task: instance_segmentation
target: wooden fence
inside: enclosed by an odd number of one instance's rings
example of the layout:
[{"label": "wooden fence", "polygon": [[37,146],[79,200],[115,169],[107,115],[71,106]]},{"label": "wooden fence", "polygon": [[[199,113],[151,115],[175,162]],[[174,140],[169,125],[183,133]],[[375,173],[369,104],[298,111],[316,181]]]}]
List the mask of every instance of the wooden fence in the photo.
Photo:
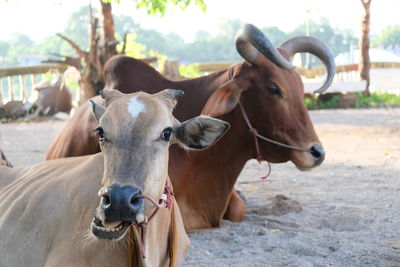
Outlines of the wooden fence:
[{"label": "wooden fence", "polygon": [[[218,71],[229,68],[229,67],[238,62],[212,62],[208,63],[199,63],[199,71],[204,72],[213,72]],[[302,77],[309,78],[315,78],[321,76],[325,74],[325,67],[321,66],[319,67],[315,67],[310,69],[304,68],[296,68],[296,70]],[[371,69],[399,68],[400,68],[400,62],[375,62],[371,64]],[[341,65],[336,67],[336,73],[347,73],[358,70],[358,64],[350,64],[348,65]]]},{"label": "wooden fence", "polygon": [[[58,75],[67,69],[67,65],[53,64],[43,64],[45,65],[22,67],[0,68],[0,105],[11,100],[33,101],[34,91],[34,85],[44,80],[44,73],[51,72]],[[336,75],[334,83],[329,91],[345,92],[360,91],[365,87],[365,81],[360,81],[357,71],[358,69],[358,64],[352,64],[348,65],[336,66]],[[319,86],[318,81],[311,80],[325,75],[325,68],[322,66],[309,69],[303,68],[297,68],[296,70],[305,80],[305,90],[310,92]],[[199,63],[199,71],[209,73],[226,69],[238,62],[212,62],[208,63]],[[400,69],[400,62],[376,62],[371,64],[371,69]]]},{"label": "wooden fence", "polygon": [[39,82],[44,81],[44,74],[50,72],[56,75],[58,75],[67,69],[67,65],[53,64],[46,64],[44,65],[21,67],[0,68],[0,105],[3,105],[3,103],[14,100],[19,100],[23,101],[32,100],[31,98],[35,95],[34,86]]},{"label": "wooden fence", "polygon": [[[336,67],[336,71],[335,80],[327,92],[334,93],[350,93],[362,91],[366,88],[366,80],[360,80],[358,72],[358,64],[350,64],[348,65],[341,65]],[[325,67],[322,66],[309,69],[305,68],[296,68],[296,70],[304,80],[305,90],[306,93],[311,93],[320,86],[321,82],[325,73]],[[204,72],[213,72],[222,70],[228,68],[238,62],[212,62],[208,63],[199,63],[199,71]],[[400,62],[375,62],[371,64],[371,69],[400,69]]]}]

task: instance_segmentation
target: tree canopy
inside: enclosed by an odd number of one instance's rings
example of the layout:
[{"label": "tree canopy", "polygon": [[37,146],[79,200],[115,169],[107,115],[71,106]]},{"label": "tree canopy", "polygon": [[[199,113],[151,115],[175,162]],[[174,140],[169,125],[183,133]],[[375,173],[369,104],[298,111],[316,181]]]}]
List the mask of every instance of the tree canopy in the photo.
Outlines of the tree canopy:
[{"label": "tree canopy", "polygon": [[[116,39],[121,42],[126,31],[135,35],[134,39],[131,35],[130,40],[145,45],[141,53],[151,57],[150,50],[166,55],[171,60],[178,60],[183,63],[188,63],[214,61],[235,61],[241,59],[236,51],[234,39],[237,31],[243,22],[237,19],[226,19],[221,21],[216,35],[203,30],[197,32],[193,41],[187,42],[176,33],[162,33],[152,29],[145,29],[131,17],[122,15],[114,17]],[[0,41],[0,66],[19,65],[18,55],[37,55],[48,55],[52,53],[74,56],[75,52],[67,43],[56,36],[49,36],[41,42],[36,43],[24,34],[16,34],[13,38],[7,41]],[[311,35],[322,40],[333,50],[334,55],[348,51],[351,44],[356,45],[358,40],[350,30],[333,28],[327,19],[323,18],[317,21],[310,21]],[[72,14],[65,28],[61,33],[73,40],[85,51],[88,47],[88,6],[83,6]],[[291,31],[286,32],[274,26],[270,27],[261,27],[261,29],[276,46],[290,37],[306,34],[307,26],[304,22]],[[383,46],[400,44],[400,24],[384,30],[376,39],[374,46]],[[316,64],[317,60],[313,60],[312,65]],[[173,4],[172,0],[166,2]]]},{"label": "tree canopy", "polygon": [[[198,6],[204,11],[206,10],[206,5],[204,1],[205,0],[135,0],[137,9],[145,8],[146,9],[148,14],[155,15],[159,15],[163,16],[168,8],[175,7],[182,8],[180,9],[185,9],[193,2],[195,3],[194,4]],[[122,1],[118,0],[103,0],[103,2],[108,3],[113,3],[111,2],[119,3]]]},{"label": "tree canopy", "polygon": [[372,45],[375,46],[381,46],[385,47],[394,46],[400,47],[400,25],[393,25],[383,30],[376,38]]}]

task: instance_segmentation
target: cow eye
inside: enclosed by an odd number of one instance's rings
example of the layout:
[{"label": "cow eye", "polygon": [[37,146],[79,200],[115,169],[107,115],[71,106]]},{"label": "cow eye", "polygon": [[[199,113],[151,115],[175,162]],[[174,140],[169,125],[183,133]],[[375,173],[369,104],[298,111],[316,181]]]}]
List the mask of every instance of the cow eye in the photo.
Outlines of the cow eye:
[{"label": "cow eye", "polygon": [[169,141],[172,133],[173,131],[171,127],[168,127],[164,129],[161,134],[160,138],[165,141]]},{"label": "cow eye", "polygon": [[268,90],[268,92],[273,95],[275,95],[279,97],[283,98],[283,94],[282,93],[278,88],[274,87],[270,87],[266,89]]},{"label": "cow eye", "polygon": [[97,127],[94,131],[97,136],[98,136],[99,142],[103,142],[105,138],[104,133],[104,131],[102,127]]}]

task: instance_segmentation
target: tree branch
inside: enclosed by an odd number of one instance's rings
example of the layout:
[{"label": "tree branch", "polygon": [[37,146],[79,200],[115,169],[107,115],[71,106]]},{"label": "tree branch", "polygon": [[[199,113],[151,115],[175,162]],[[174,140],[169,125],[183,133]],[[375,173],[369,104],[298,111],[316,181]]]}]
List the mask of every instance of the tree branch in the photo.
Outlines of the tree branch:
[{"label": "tree branch", "polygon": [[129,33],[130,32],[125,32],[123,39],[123,44],[122,49],[120,54],[124,55],[126,50],[127,41],[127,37]]},{"label": "tree branch", "polygon": [[365,9],[369,8],[370,5],[372,0],[361,0],[361,2],[364,8]]},{"label": "tree branch", "polygon": [[80,58],[74,58],[66,56],[62,56],[66,59],[62,60],[56,60],[50,59],[42,61],[42,63],[51,63],[64,64],[75,67],[78,70],[80,70],[82,66],[81,65]]},{"label": "tree branch", "polygon": [[79,46],[74,42],[65,36],[59,33],[57,33],[57,37],[58,36],[62,39],[69,43],[71,47],[75,50],[80,58],[83,59],[85,58],[86,54],[83,50],[81,50]]}]

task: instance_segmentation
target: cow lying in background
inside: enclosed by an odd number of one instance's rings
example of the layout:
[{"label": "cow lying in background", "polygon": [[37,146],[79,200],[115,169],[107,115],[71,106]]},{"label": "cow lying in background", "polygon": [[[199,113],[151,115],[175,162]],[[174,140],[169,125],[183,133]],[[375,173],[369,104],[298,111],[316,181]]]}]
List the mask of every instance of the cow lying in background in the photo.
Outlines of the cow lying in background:
[{"label": "cow lying in background", "polygon": [[189,244],[189,240],[185,232],[179,209],[173,198],[172,188],[167,172],[170,143],[178,143],[188,149],[203,149],[213,144],[229,129],[229,124],[203,115],[180,124],[171,114],[177,100],[175,98],[183,92],[175,90],[164,90],[157,94],[138,93],[125,95],[115,90],[104,92],[106,107],[92,103],[92,109],[98,124],[95,131],[103,153],[88,156],[47,161],[29,167],[13,168],[0,167],[0,266],[174,266],[179,265]]},{"label": "cow lying in background", "polygon": [[[106,88],[117,88],[125,93],[145,90],[151,94],[166,88],[175,88],[185,90],[185,94],[173,114],[181,121],[202,114],[216,116],[230,123],[232,129],[210,150],[188,153],[177,147],[171,148],[171,156],[169,172],[181,210],[186,230],[191,231],[220,226],[223,217],[235,221],[241,221],[245,214],[246,205],[233,189],[236,181],[246,162],[253,158],[264,159],[275,163],[291,161],[300,169],[310,169],[321,164],[324,160],[325,152],[316,134],[303,100],[304,87],[300,77],[287,60],[297,53],[308,52],[318,57],[327,67],[327,76],[318,93],[327,89],[332,82],[335,72],[334,60],[329,48],[317,39],[310,37],[295,37],[284,42],[277,50],[258,29],[252,25],[245,25],[237,35],[236,46],[245,61],[234,65],[228,69],[199,78],[180,81],[169,81],[146,63],[124,56],[118,56],[110,59],[105,68]],[[96,123],[90,114],[90,105],[86,103],[78,108],[48,152],[47,159],[75,156],[95,153],[99,151],[98,143],[89,133]],[[254,138],[256,133],[270,139]],[[95,101],[102,101],[98,96]]]},{"label": "cow lying in background", "polygon": [[38,97],[33,105],[35,109],[35,115],[43,115],[48,116],[53,115],[58,112],[64,112],[69,113],[72,107],[72,94],[70,91],[70,89],[63,84],[63,78],[61,77],[55,82],[50,82],[46,81],[38,85],[34,88],[38,93]]}]

